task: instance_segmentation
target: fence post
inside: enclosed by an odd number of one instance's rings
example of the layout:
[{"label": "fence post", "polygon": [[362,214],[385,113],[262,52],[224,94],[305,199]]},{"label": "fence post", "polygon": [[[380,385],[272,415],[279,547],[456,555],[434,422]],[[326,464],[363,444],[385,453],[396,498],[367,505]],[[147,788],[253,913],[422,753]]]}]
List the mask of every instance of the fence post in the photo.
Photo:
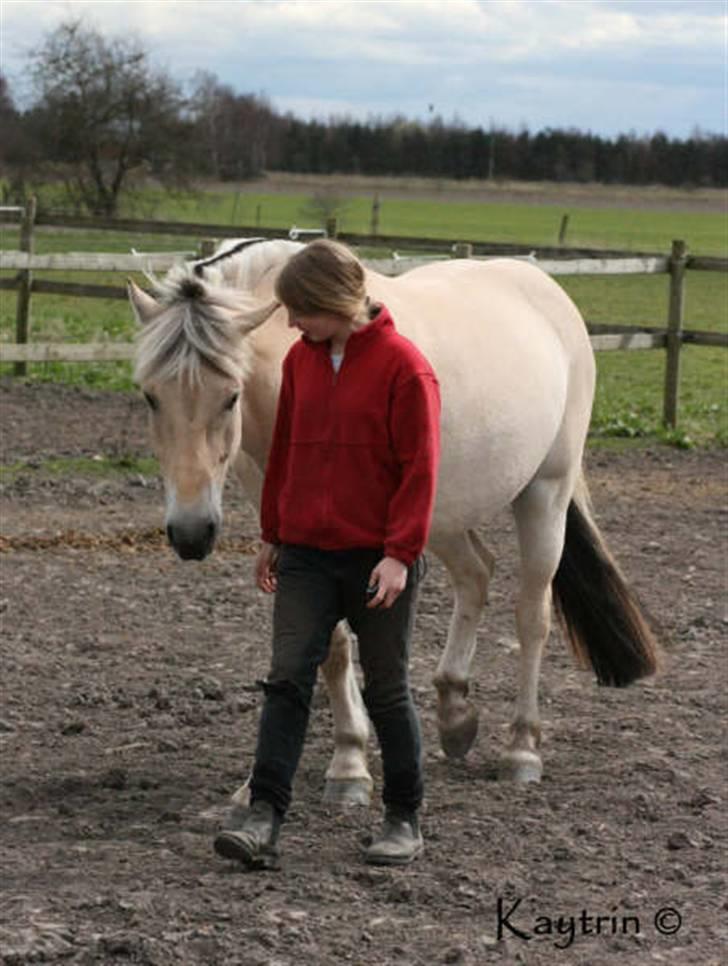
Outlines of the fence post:
[{"label": "fence post", "polygon": [[[30,269],[25,269],[18,272],[18,290],[16,310],[16,343],[25,344],[29,341],[30,318],[30,309],[32,285],[32,273]],[[31,196],[26,205],[22,220],[19,246],[20,250],[32,254],[34,247],[34,230],[37,206],[36,196]],[[27,362],[15,362],[14,372],[15,376],[25,376],[27,372]]]},{"label": "fence post", "polygon": [[684,240],[673,240],[669,266],[670,282],[666,346],[666,358],[664,390],[663,424],[671,428],[676,428],[678,407],[680,374],[680,355],[683,333],[684,305],[684,281],[687,262],[686,247]]},{"label": "fence post", "polygon": [[205,258],[210,257],[214,254],[218,244],[218,240],[214,238],[204,238],[200,240],[198,248],[199,258]]},{"label": "fence post", "polygon": [[456,258],[472,258],[473,254],[473,245],[470,243],[455,243],[453,246],[453,256]]}]

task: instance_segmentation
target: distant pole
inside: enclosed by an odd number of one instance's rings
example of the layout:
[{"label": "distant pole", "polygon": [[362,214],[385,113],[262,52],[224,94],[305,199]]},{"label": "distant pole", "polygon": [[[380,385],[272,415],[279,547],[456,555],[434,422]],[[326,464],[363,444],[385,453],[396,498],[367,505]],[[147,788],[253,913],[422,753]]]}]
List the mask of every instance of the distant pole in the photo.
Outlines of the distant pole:
[{"label": "distant pole", "polygon": [[325,227],[326,233],[326,237],[333,238],[335,239],[337,237],[338,229],[338,224],[336,216],[331,216],[326,219]]},{"label": "distant pole", "polygon": [[261,221],[261,204],[257,204],[256,207],[256,227],[260,227]]},{"label": "distant pole", "polygon": [[[18,292],[16,310],[16,343],[25,344],[29,341],[30,319],[30,309],[32,286],[32,271],[29,269],[18,272]],[[31,196],[26,205],[21,226],[20,241],[19,246],[21,251],[32,254],[34,249],[34,230],[37,207],[37,196]],[[14,372],[15,376],[25,376],[27,372],[27,364],[23,362],[15,362]]]},{"label": "distant pole", "polygon": [[380,206],[380,199],[378,194],[375,194],[372,201],[370,234],[374,236],[378,235],[379,228]]},{"label": "distant pole", "polygon": [[235,195],[234,201],[231,218],[231,224],[235,224],[236,222],[240,197],[241,192],[238,190]]},{"label": "distant pole", "polygon": [[670,280],[667,333],[666,340],[666,360],[664,390],[664,400],[663,423],[670,428],[676,428],[679,397],[680,369],[680,354],[683,336],[684,304],[685,291],[684,284],[687,262],[686,243],[681,240],[673,240],[669,266]]},{"label": "distant pole", "polygon": [[495,130],[492,124],[490,130],[489,144],[488,167],[488,180],[493,180],[495,172]]},{"label": "distant pole", "polygon": [[564,244],[568,227],[569,221],[569,214],[565,213],[562,217],[561,223],[559,231],[558,240],[559,245]]}]

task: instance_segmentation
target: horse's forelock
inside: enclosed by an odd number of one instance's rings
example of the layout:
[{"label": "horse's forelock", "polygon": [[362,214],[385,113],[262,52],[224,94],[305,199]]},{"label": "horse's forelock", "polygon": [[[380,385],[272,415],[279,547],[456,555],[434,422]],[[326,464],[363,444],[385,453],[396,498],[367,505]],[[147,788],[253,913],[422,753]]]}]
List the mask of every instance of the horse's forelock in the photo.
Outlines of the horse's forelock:
[{"label": "horse's forelock", "polygon": [[203,364],[236,378],[244,373],[247,358],[245,339],[241,337],[240,320],[258,304],[252,293],[267,273],[277,268],[303,246],[299,243],[283,240],[261,242],[239,249],[234,245],[228,258],[215,258],[213,263],[183,264],[173,267],[163,279],[150,278],[155,296],[165,309],[142,328],[137,341],[135,380],[140,383],[150,379],[189,378],[198,380]]},{"label": "horse's forelock", "polygon": [[191,300],[204,297],[205,293],[205,289],[199,281],[190,277],[185,277],[179,282],[178,289],[180,297]]},{"label": "horse's forelock", "polygon": [[247,293],[214,287],[191,275],[189,270],[173,269],[164,280],[154,282],[155,294],[165,309],[140,330],[137,341],[135,380],[140,383],[153,379],[165,380],[188,377],[194,382],[198,381],[204,364],[236,379],[243,373],[246,354],[239,321],[251,306],[251,298]]}]

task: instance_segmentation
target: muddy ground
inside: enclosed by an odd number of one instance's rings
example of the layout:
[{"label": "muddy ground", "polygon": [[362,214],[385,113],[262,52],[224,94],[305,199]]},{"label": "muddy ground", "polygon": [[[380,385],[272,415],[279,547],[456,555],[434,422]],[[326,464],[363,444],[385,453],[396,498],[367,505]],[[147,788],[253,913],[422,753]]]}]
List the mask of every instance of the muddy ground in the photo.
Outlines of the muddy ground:
[{"label": "muddy ground", "polygon": [[[588,465],[596,511],[604,532],[644,602],[661,623],[667,663],[662,676],[622,691],[600,689],[574,663],[557,631],[552,636],[542,678],[544,781],[522,788],[494,780],[514,697],[516,659],[511,616],[516,562],[512,528],[506,515],[489,529],[499,563],[474,665],[474,695],[482,713],[478,742],[464,763],[447,762],[438,752],[432,675],[446,634],[450,597],[445,574],[432,560],[422,597],[412,671],[426,742],[425,854],[413,867],[390,872],[362,864],[360,846],[379,815],[379,806],[338,811],[321,805],[324,772],[331,752],[330,716],[322,694],[317,701],[290,819],[283,833],[284,866],[280,872],[245,873],[212,854],[212,835],[230,792],[244,779],[251,762],[260,696],[254,684],[266,671],[271,603],[251,585],[256,520],[231,485],[227,497],[226,543],[204,564],[179,563],[160,536],[163,493],[157,480],[139,475],[50,476],[40,463],[49,456],[147,454],[142,405],[128,396],[0,383],[1,463],[26,463],[0,492],[0,555],[2,814],[0,850],[0,963],[319,966],[440,963],[719,964],[726,950],[726,752],[723,727],[726,686],[726,471],[722,454],[658,449],[589,453]],[[372,741],[373,771],[379,788],[378,755]]]}]

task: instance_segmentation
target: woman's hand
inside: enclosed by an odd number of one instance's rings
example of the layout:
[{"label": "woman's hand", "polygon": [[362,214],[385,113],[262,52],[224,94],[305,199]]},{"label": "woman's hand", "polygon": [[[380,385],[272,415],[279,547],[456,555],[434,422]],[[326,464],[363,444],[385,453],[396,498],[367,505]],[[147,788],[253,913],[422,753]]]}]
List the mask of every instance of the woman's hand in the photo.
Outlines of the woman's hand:
[{"label": "woman's hand", "polygon": [[266,593],[271,593],[275,592],[277,585],[276,569],[279,552],[279,548],[275,545],[263,542],[256,561],[255,570],[255,578],[257,586]]},{"label": "woman's hand", "polygon": [[381,607],[385,609],[390,608],[406,587],[407,581],[408,567],[402,562],[392,557],[385,557],[379,562],[370,575],[369,586],[378,588],[376,592],[367,605],[368,609]]}]

